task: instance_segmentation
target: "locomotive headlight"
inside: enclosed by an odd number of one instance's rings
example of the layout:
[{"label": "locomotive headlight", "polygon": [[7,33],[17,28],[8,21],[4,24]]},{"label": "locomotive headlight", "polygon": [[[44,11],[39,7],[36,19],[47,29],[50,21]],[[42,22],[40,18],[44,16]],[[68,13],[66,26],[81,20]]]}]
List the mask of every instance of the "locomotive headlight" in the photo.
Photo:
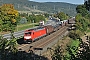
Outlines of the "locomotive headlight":
[{"label": "locomotive headlight", "polygon": [[28,39],[32,38],[30,37],[32,36],[26,36],[23,38]]}]

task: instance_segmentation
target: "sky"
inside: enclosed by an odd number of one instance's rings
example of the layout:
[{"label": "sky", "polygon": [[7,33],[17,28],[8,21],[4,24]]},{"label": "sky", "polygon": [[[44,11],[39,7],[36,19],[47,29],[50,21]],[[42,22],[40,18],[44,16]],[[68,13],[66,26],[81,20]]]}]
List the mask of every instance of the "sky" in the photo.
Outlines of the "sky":
[{"label": "sky", "polygon": [[65,2],[75,4],[83,4],[84,2],[84,0],[30,0],[30,1],[43,2]]}]

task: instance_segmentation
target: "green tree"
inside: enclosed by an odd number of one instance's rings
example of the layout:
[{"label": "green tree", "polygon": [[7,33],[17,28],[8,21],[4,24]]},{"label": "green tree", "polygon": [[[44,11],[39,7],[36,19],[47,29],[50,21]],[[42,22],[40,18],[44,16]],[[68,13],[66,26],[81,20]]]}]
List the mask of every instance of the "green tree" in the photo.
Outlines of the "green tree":
[{"label": "green tree", "polygon": [[24,24],[27,23],[27,19],[24,17],[22,17],[20,21],[20,24]]},{"label": "green tree", "polygon": [[45,20],[45,17],[42,15],[36,15],[35,18],[35,22],[40,22],[41,20]]},{"label": "green tree", "polygon": [[54,49],[56,50],[53,50],[54,54],[50,57],[52,57],[52,60],[62,60],[63,58],[63,53],[62,55],[63,49],[60,47],[62,46],[56,45],[58,46]]},{"label": "green tree", "polygon": [[84,17],[79,13],[80,14],[77,14],[75,18],[76,18],[76,28],[83,32],[87,30],[89,22],[89,20],[85,18],[86,16],[88,18],[89,15],[87,15]]},{"label": "green tree", "polygon": [[34,15],[29,15],[29,19],[31,19],[27,21],[30,21],[32,24],[34,19],[35,21],[35,15],[33,14]]},{"label": "green tree", "polygon": [[85,17],[85,18],[90,20],[90,13],[88,13]]},{"label": "green tree", "polygon": [[50,15],[46,13],[45,14],[44,12],[44,15],[47,19]]},{"label": "green tree", "polygon": [[82,17],[82,16],[79,12],[75,17],[75,21],[78,22]]},{"label": "green tree", "polygon": [[64,12],[61,12],[54,15],[57,19],[57,16],[60,20],[64,20],[68,19],[68,17]]},{"label": "green tree", "polygon": [[1,28],[2,26],[3,29],[1,30],[6,31],[10,30],[15,27],[12,26],[16,26],[16,20],[15,19],[18,15],[18,11],[13,8],[15,7],[11,4],[3,4],[0,8],[0,24],[2,24]]},{"label": "green tree", "polygon": [[0,38],[0,57],[1,55],[0,60],[6,60],[7,58],[11,58],[13,56],[9,56],[9,53],[11,53],[15,54],[17,51],[16,46],[15,48],[16,44],[16,39],[14,38],[10,40],[6,40],[8,39],[2,37],[1,35]]},{"label": "green tree", "polygon": [[78,5],[76,8],[77,13],[81,13],[83,17],[84,16],[88,14],[88,12],[85,7],[85,5]]},{"label": "green tree", "polygon": [[72,31],[69,33],[69,37],[75,40],[79,38],[80,38],[80,37],[79,33],[74,32],[76,31]]},{"label": "green tree", "polygon": [[90,5],[89,7],[88,1],[85,1],[84,4],[87,10],[89,11]]}]

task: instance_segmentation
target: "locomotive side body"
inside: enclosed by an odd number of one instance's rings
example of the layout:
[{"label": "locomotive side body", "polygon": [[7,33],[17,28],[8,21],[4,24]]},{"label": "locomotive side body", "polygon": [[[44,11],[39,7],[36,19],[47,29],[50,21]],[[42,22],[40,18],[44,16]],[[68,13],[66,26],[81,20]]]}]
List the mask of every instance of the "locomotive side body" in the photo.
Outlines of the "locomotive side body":
[{"label": "locomotive side body", "polygon": [[46,29],[45,28],[41,28],[37,30],[34,30],[33,35],[33,39],[31,40],[34,40],[41,37],[46,35]]}]

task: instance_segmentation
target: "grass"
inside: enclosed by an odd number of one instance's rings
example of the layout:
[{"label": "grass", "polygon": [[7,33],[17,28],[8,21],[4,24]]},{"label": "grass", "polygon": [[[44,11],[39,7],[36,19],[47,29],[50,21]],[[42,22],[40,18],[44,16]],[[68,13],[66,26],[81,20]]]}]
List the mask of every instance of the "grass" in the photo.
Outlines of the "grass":
[{"label": "grass", "polygon": [[[70,49],[74,55],[75,55],[78,50],[77,49],[80,43],[80,41],[78,40],[71,40]],[[67,52],[66,54],[67,60],[69,60],[71,55],[70,55],[68,51]]]},{"label": "grass", "polygon": [[78,47],[80,42],[78,41],[80,40],[72,40],[71,43],[71,47],[76,46],[74,47]]},{"label": "grass", "polygon": [[16,31],[24,30],[30,28],[37,26],[38,26],[38,23],[34,23],[36,24],[28,24],[24,25],[26,24],[20,25],[17,27],[16,28],[15,32]]},{"label": "grass", "polygon": [[[27,25],[29,26],[19,27],[17,31],[24,30],[32,27],[34,25]],[[17,28],[16,27],[16,29],[17,29]]]},{"label": "grass", "polygon": [[71,47],[70,45],[72,53],[75,55],[77,51],[76,49],[77,49],[80,43],[80,41],[78,40],[72,40],[71,43]]},{"label": "grass", "polygon": [[90,32],[90,30],[89,28],[86,32],[88,32],[86,33]]}]

